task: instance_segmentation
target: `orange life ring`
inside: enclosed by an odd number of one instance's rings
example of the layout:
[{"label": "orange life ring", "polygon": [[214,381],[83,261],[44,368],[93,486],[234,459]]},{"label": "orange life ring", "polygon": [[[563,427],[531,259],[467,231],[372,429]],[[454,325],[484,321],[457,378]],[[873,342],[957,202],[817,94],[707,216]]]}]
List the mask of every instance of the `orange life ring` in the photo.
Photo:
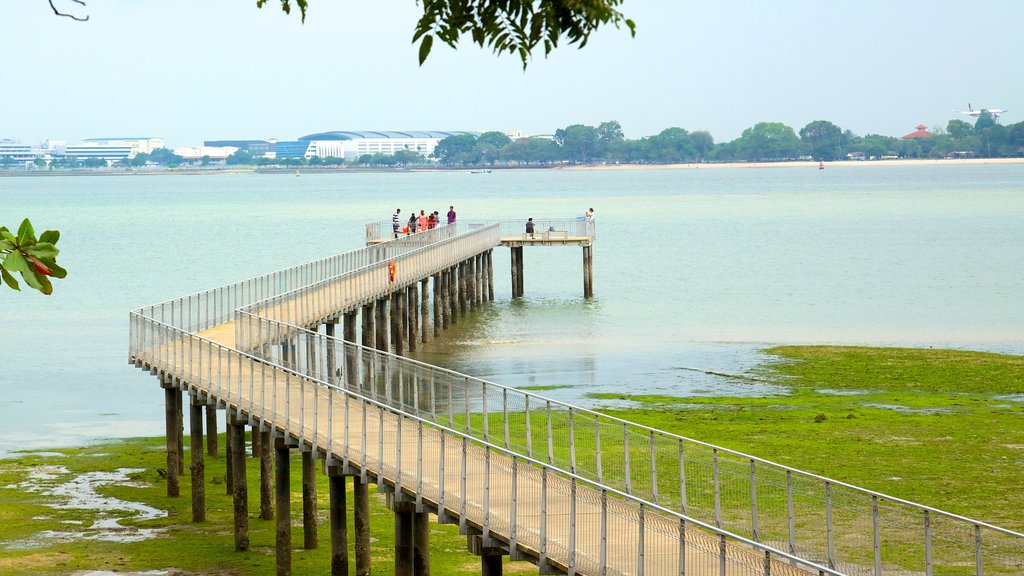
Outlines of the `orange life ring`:
[{"label": "orange life ring", "polygon": [[390,282],[394,282],[396,279],[396,265],[394,261],[389,261],[388,266],[389,278]]}]

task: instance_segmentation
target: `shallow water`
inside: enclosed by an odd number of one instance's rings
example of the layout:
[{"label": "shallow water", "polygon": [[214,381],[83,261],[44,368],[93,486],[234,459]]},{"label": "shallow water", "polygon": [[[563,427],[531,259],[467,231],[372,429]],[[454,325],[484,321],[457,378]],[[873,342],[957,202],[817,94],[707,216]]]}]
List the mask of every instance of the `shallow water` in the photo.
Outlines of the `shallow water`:
[{"label": "shallow water", "polygon": [[77,444],[100,438],[162,434],[162,396],[153,377],[127,366],[127,311],[362,246],[364,223],[389,218],[395,207],[444,211],[453,203],[461,218],[574,216],[593,206],[599,223],[594,265],[595,299],[582,299],[582,260],[579,248],[531,248],[525,254],[525,299],[511,301],[507,250],[495,250],[497,301],[420,353],[422,359],[500,383],[515,386],[556,386],[541,395],[601,407],[588,393],[636,393],[680,396],[763,395],[776,391],[770,384],[722,375],[745,375],[768,358],[760,351],[769,345],[814,343],[931,346],[1024,354],[1024,166],[862,166],[824,170],[783,169],[495,172],[491,174],[439,173],[163,176],[0,178],[1,225],[16,226],[21,216],[30,216],[38,229],[60,228],[61,264],[71,271],[49,298],[31,292],[0,294],[0,451]]}]

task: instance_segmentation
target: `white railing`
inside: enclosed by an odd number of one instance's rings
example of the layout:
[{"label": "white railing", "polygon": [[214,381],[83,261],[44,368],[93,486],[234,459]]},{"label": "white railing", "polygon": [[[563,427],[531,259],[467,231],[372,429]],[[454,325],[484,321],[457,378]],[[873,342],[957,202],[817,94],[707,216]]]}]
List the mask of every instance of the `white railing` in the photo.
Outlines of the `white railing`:
[{"label": "white railing", "polygon": [[[772,559],[796,557],[828,573],[865,575],[934,573],[1015,574],[1024,572],[1024,535],[998,527],[769,462],[759,458],[635,424],[503,386],[323,336],[303,329],[404,287],[496,245],[504,233],[495,225],[479,227],[466,223],[411,236],[136,311],[131,314],[131,356],[134,361],[204,388],[232,405],[349,460],[370,458],[371,454],[348,454],[357,440],[330,420],[325,432],[317,418],[333,419],[337,401],[368,403],[382,414],[434,430],[443,446],[447,434],[455,433],[455,440],[548,472],[552,477],[639,505],[639,511],[667,513],[669,521],[710,529],[714,536],[766,551]],[[194,333],[234,320],[235,349],[226,348]],[[327,392],[328,408],[314,401],[307,412],[305,398]],[[396,281],[390,281],[389,262],[396,263]],[[408,487],[403,471],[395,481]],[[297,422],[293,407],[302,406]],[[393,479],[383,467],[377,472]]]},{"label": "white railing", "polygon": [[[581,216],[573,218],[534,218],[534,233],[529,235],[526,231],[527,217],[511,219],[483,220],[461,220],[453,224],[461,230],[470,230],[493,224],[499,224],[502,239],[573,239],[578,242],[582,240],[592,244],[596,239],[596,222]],[[384,221],[369,222],[365,227],[367,244],[380,243],[394,238],[392,222]],[[411,235],[401,231],[396,237],[401,238]],[[440,225],[441,229],[453,225]]]}]

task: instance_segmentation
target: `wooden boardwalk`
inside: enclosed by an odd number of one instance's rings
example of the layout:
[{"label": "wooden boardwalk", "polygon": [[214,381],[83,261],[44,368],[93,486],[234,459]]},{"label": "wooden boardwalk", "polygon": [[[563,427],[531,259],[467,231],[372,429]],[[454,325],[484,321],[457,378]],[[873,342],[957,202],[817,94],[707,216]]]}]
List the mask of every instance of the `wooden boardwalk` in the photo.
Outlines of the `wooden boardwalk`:
[{"label": "wooden boardwalk", "polygon": [[[571,407],[568,448],[552,437],[551,406],[548,402],[546,457],[530,449],[544,433],[538,423],[531,440],[529,397],[523,413],[526,420],[510,430],[510,389],[497,389],[505,404],[489,406],[485,382],[387,353],[426,338],[492,297],[490,251],[510,238],[493,226],[456,234],[454,229],[368,247],[364,251],[143,309],[132,313],[131,362],[161,377],[162,385],[187,390],[195,398],[226,408],[233,419],[272,430],[276,437],[324,460],[330,467],[377,484],[395,502],[437,515],[438,521],[456,523],[481,546],[537,563],[542,573],[599,574],[778,575],[883,573],[866,562],[829,570],[821,552],[799,558],[757,540],[756,504],[752,540],[683,514],[675,505],[659,504],[653,430],[650,435],[649,462],[639,460],[632,465],[642,470],[649,463],[653,491],[638,485],[636,472],[630,472],[628,433],[626,439],[625,486],[609,472],[608,460],[602,477],[600,439],[594,454],[579,453],[573,444]],[[318,329],[344,319],[348,342]],[[504,411],[503,436],[486,431],[495,411]],[[715,452],[715,503],[718,509],[718,467],[727,465]],[[573,453],[570,466],[552,455],[563,447]],[[596,475],[575,462],[597,458]],[[362,317],[361,338],[355,338],[358,316]],[[829,564],[834,555],[830,527]]]}]

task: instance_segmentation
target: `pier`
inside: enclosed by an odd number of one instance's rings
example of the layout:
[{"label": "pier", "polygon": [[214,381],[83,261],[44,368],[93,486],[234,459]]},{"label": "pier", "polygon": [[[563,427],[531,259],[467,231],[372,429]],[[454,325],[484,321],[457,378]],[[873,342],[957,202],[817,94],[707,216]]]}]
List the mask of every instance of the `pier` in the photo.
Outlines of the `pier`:
[{"label": "pier", "polygon": [[[591,222],[578,234],[540,220],[533,238],[499,223],[460,223],[398,238],[369,237],[364,248],[131,312],[130,363],[156,376],[166,399],[167,495],[179,497],[184,470],[182,421],[187,396],[190,422],[190,475],[193,521],[204,521],[204,457],[216,457],[216,411],[223,411],[227,432],[228,490],[233,496],[235,550],[248,551],[248,522],[276,522],[276,573],[292,573],[290,459],[302,458],[303,548],[317,547],[315,473],[329,475],[331,574],[348,574],[353,555],[356,575],[369,574],[368,484],[385,494],[395,519],[395,575],[429,575],[429,522],[456,524],[486,576],[502,574],[502,557],[533,562],[541,574],[650,575],[930,574],[934,566],[956,566],[973,574],[1011,574],[1022,565],[1024,535],[650,428],[403,357],[494,300],[492,250],[504,246],[513,250],[513,297],[522,296],[522,250],[527,246],[582,245],[586,269],[595,237]],[[248,511],[248,491],[259,477],[260,511]],[[245,430],[250,430],[254,450],[245,455]],[[355,532],[350,539],[344,519],[353,515]],[[258,471],[250,471],[249,460],[259,460]]]}]

